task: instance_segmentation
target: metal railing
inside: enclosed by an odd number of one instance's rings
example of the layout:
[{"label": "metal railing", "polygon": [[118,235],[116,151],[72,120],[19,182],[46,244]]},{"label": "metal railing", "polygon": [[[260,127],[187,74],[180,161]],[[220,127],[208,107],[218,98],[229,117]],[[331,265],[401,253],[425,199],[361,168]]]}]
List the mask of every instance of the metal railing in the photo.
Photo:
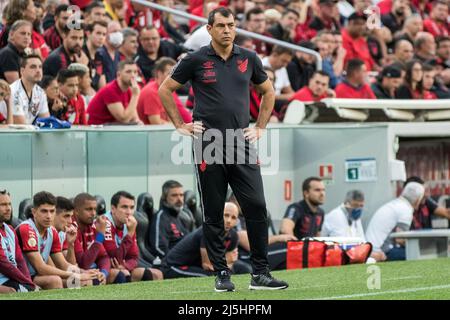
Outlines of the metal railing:
[{"label": "metal railing", "polygon": [[[255,39],[263,41],[271,44],[283,47],[290,49],[294,51],[299,51],[304,53],[309,54],[314,56],[316,60],[316,70],[322,70],[322,59],[319,53],[313,50],[269,37],[239,28],[235,30],[239,34]],[[132,0],[130,1],[150,8],[176,15],[184,18],[194,20],[201,23],[206,24],[208,19],[190,14],[183,11],[163,6],[155,3],[142,0]]]}]

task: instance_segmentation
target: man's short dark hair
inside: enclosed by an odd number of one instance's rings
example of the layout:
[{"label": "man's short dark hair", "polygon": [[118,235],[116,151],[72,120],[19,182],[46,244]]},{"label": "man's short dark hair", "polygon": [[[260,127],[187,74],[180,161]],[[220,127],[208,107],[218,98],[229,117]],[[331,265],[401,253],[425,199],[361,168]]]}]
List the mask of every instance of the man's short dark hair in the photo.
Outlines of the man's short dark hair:
[{"label": "man's short dark hair", "polygon": [[99,1],[94,1],[88,5],[85,9],[85,12],[89,14],[94,8],[102,8],[104,9],[105,7],[103,3]]},{"label": "man's short dark hair", "polygon": [[412,176],[408,178],[407,179],[404,183],[403,187],[405,187],[408,183],[413,182],[415,182],[423,185],[425,183],[420,177],[416,176]]},{"label": "man's short dark hair", "polygon": [[118,71],[122,71],[125,67],[127,65],[134,65],[137,63],[134,60],[127,58],[123,60],[118,63],[117,71],[118,69]]},{"label": "man's short dark hair", "polygon": [[311,182],[317,181],[315,182],[321,182],[322,180],[321,178],[315,177],[310,177],[306,179],[305,179],[302,185],[302,191],[304,192],[309,191],[311,186]]},{"label": "man's short dark hair", "polygon": [[52,205],[56,206],[57,201],[55,196],[51,193],[46,191],[42,191],[37,193],[33,196],[33,208],[35,208],[35,209],[42,205],[49,204],[47,205]]},{"label": "man's short dark hair", "polygon": [[291,56],[291,58],[294,54],[292,50],[288,48],[276,45],[272,48],[271,54],[281,55],[283,54],[287,54]]},{"label": "man's short dark hair", "polygon": [[179,182],[174,180],[169,180],[165,182],[162,187],[162,191],[161,200],[165,201],[167,197],[170,190],[174,188],[180,188],[184,186]]},{"label": "man's short dark hair", "polygon": [[424,63],[422,67],[422,71],[424,72],[428,72],[436,70],[435,69],[433,65],[429,63]]},{"label": "man's short dark hair", "polygon": [[49,75],[44,75],[40,83],[39,82],[39,86],[45,90],[49,87],[52,81],[56,79],[53,76]]},{"label": "man's short dark hair", "polygon": [[330,80],[330,75],[324,71],[322,70],[318,70],[314,71],[311,77],[312,79],[316,74],[329,78]]},{"label": "man's short dark hair", "polygon": [[112,196],[111,201],[111,206],[117,207],[120,201],[120,198],[124,197],[124,198],[135,201],[135,197],[128,192],[126,191],[118,191]]},{"label": "man's short dark hair", "polygon": [[64,211],[70,211],[74,210],[74,206],[72,202],[72,201],[67,198],[61,196],[57,196],[59,197],[56,197],[56,213],[60,213]]},{"label": "man's short dark hair", "polygon": [[69,5],[65,4],[61,4],[57,6],[55,10],[55,17],[58,17],[59,16],[61,12],[67,11],[69,7]]},{"label": "man's short dark hair", "polygon": [[83,31],[83,35],[86,28],[85,24],[80,21],[79,22],[72,25],[71,24],[70,29],[66,24],[62,30],[62,32],[64,35],[68,35],[70,32],[70,31],[74,30],[79,31]]},{"label": "man's short dark hair", "polygon": [[282,17],[285,17],[287,14],[292,13],[298,17],[296,18],[300,18],[300,17],[299,13],[295,10],[290,8],[287,8],[284,12],[283,10]]},{"label": "man's short dark hair", "polygon": [[235,36],[234,43],[239,46],[241,46],[247,41],[251,41],[253,40],[249,37],[244,35],[239,34]]},{"label": "man's short dark hair", "polygon": [[28,60],[33,59],[37,59],[41,61],[42,63],[42,60],[40,56],[36,54],[30,54],[25,56],[20,59],[20,66],[21,68],[25,68],[27,66]]},{"label": "man's short dark hair", "polygon": [[108,25],[105,21],[94,21],[94,22],[86,26],[86,31],[91,32],[93,32],[95,28],[96,25],[99,25],[107,29]]},{"label": "man's short dark hair", "polygon": [[450,41],[450,37],[448,36],[438,36],[434,39],[436,40],[437,49],[439,49],[441,45],[441,43],[448,41]]},{"label": "man's short dark hair", "polygon": [[67,69],[63,69],[58,72],[57,79],[58,83],[63,84],[65,84],[68,78],[78,77],[78,73],[75,72],[75,71]]},{"label": "man's short dark hair", "polygon": [[250,21],[251,20],[251,16],[254,15],[264,14],[264,12],[261,8],[257,7],[255,8],[253,8],[249,10],[246,14],[246,21]]},{"label": "man's short dark hair", "polygon": [[88,193],[80,193],[74,198],[73,203],[75,208],[81,208],[87,200],[88,201],[96,201],[96,198]]},{"label": "man's short dark hair", "polygon": [[227,18],[231,15],[234,19],[234,15],[233,13],[229,8],[223,7],[218,7],[210,12],[208,16],[208,25],[213,26],[215,21],[215,17],[216,13],[218,13],[224,17]]},{"label": "man's short dark hair", "polygon": [[356,72],[360,70],[360,68],[366,63],[360,59],[354,58],[356,59],[350,59],[347,64],[346,69],[346,73],[347,77],[352,75]]},{"label": "man's short dark hair", "polygon": [[168,66],[174,66],[176,63],[177,62],[173,59],[169,57],[162,57],[156,61],[153,70],[153,75],[156,76],[156,72],[164,72]]}]

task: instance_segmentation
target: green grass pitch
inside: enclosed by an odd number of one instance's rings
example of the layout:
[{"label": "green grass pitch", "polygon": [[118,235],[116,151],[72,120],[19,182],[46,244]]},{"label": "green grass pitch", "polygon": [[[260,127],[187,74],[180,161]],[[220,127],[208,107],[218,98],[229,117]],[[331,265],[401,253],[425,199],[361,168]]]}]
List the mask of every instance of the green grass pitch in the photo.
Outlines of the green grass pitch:
[{"label": "green grass pitch", "polygon": [[276,277],[288,281],[290,285],[289,289],[278,291],[252,291],[248,290],[249,280],[249,275],[232,276],[237,292],[219,293],[213,292],[214,278],[182,279],[114,285],[76,289],[55,290],[7,295],[1,295],[0,300],[7,299],[65,299],[69,300],[84,299],[129,299],[133,300],[144,299],[171,299],[180,300],[213,299],[227,300],[235,299],[264,300],[287,299],[431,299],[450,299],[450,259],[446,258],[432,260],[383,263],[377,264],[381,278],[379,289],[367,289],[368,278],[375,274],[368,267],[374,265],[353,265],[349,266],[273,272]]}]

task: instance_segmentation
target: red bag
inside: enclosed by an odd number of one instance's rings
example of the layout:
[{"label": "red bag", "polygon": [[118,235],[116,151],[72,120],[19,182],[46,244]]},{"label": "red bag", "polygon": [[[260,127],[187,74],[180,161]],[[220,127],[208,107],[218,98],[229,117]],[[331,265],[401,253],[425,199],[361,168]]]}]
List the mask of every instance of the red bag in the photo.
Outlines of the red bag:
[{"label": "red bag", "polygon": [[334,266],[339,266],[345,264],[344,253],[344,252],[341,247],[337,244],[331,244],[333,245],[328,245],[325,252],[325,261],[324,265],[325,267]]},{"label": "red bag", "polygon": [[353,247],[345,251],[345,254],[348,260],[347,263],[352,264],[365,263],[370,255],[372,251],[372,244],[368,242]]},{"label": "red bag", "polygon": [[303,241],[289,241],[287,244],[287,269],[297,269],[308,268],[323,267],[325,260],[325,251],[327,246],[324,242],[307,239]]}]

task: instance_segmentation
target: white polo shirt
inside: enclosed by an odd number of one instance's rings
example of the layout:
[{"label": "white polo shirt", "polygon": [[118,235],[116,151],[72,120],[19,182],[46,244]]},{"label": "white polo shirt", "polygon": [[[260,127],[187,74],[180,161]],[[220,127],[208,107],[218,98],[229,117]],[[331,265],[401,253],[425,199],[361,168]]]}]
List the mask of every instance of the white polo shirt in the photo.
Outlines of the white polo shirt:
[{"label": "white polo shirt", "polygon": [[413,217],[414,209],[410,203],[404,197],[399,197],[387,203],[378,209],[373,216],[366,231],[366,240],[372,243],[374,252],[381,251],[388,252],[392,247],[392,242],[389,236],[398,225],[403,230],[409,230]]},{"label": "white polo shirt", "polygon": [[354,220],[350,220],[351,224],[349,224],[348,214],[346,209],[343,204],[325,215],[324,220],[321,236],[328,237],[357,237],[365,240],[364,232],[362,224],[361,219]]},{"label": "white polo shirt", "polygon": [[46,93],[40,86],[36,85],[33,88],[31,97],[29,98],[20,78],[10,85],[11,93],[11,99],[13,115],[16,116],[24,116],[26,120],[26,124],[32,124],[37,117],[45,113],[49,112]]},{"label": "white polo shirt", "polygon": [[[275,93],[276,95],[280,95],[282,91],[282,89],[291,86],[291,84],[288,76],[287,69],[283,67],[283,68],[279,69],[275,71],[275,77],[276,77],[274,86],[275,88]],[[262,59],[262,63],[264,67],[267,67],[272,68],[269,61],[269,57],[267,56]]]}]

